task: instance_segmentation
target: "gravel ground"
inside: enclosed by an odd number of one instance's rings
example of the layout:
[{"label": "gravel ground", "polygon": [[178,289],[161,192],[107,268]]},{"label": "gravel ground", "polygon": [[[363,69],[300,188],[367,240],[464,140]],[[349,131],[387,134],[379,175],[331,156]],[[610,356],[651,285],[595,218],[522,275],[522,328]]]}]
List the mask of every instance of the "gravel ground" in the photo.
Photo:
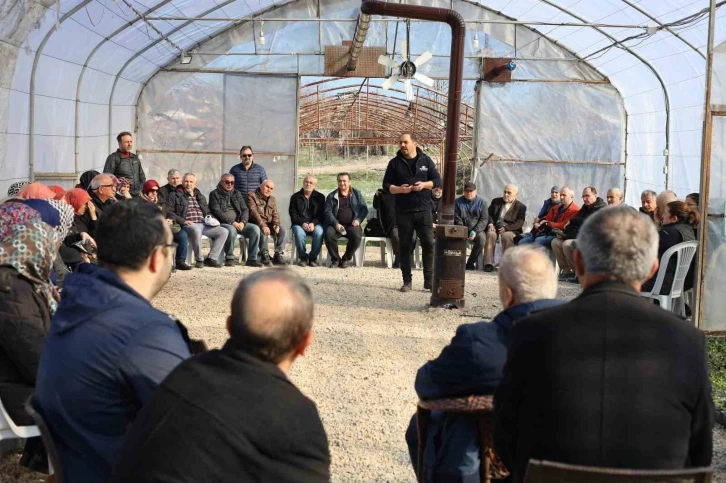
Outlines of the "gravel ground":
[{"label": "gravel ground", "polygon": [[[312,285],[316,302],[315,339],[306,356],[298,360],[292,369],[291,378],[304,393],[316,402],[328,435],[332,457],[333,482],[415,482],[403,436],[417,401],[413,386],[416,370],[429,359],[436,357],[453,336],[457,325],[490,318],[500,310],[496,273],[466,272],[466,310],[427,310],[430,294],[422,290],[422,270],[414,270],[413,291],[404,295],[397,290],[401,284],[400,270],[383,269],[378,261],[377,248],[368,248],[366,268],[339,269],[291,267]],[[224,326],[232,294],[239,280],[256,269],[236,267],[176,272],[154,302],[157,307],[179,317],[187,326],[192,337],[205,339],[211,348],[221,346],[227,338]],[[715,481],[726,483],[726,431],[718,426],[714,431],[714,451]],[[0,482],[38,482],[37,474],[15,471],[17,455],[7,455],[0,467]],[[573,298],[580,290],[572,284],[561,284],[558,296],[564,299]]]}]

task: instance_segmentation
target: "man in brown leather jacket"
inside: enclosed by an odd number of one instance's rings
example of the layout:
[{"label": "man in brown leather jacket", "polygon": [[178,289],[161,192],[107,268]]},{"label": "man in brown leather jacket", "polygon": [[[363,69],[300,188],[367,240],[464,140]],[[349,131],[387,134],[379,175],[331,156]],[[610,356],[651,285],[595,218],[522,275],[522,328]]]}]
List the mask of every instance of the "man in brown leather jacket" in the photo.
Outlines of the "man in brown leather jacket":
[{"label": "man in brown leather jacket", "polygon": [[[285,265],[290,264],[288,260],[284,258],[284,249],[287,239],[287,234],[285,229],[281,225],[280,218],[275,199],[272,195],[274,188],[274,182],[268,179],[263,182],[259,188],[247,195],[247,203],[249,210],[249,221],[259,226],[261,232],[260,241],[260,261],[267,266],[276,265]],[[268,246],[270,237],[274,237],[274,257],[270,257]]]}]

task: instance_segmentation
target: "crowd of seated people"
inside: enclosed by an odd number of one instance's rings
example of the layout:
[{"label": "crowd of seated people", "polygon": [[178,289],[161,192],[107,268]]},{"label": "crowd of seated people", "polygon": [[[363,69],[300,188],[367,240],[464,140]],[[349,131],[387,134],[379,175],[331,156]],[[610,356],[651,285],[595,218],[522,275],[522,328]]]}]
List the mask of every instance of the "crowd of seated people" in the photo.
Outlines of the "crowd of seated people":
[{"label": "crowd of seated people", "polygon": [[[0,207],[0,401],[16,424],[33,424],[22,406],[29,397],[48,425],[68,482],[194,481],[208,480],[329,481],[330,456],[324,428],[315,406],[285,376],[312,341],[313,304],[309,287],[296,274],[282,268],[260,271],[246,278],[235,291],[226,325],[230,338],[222,349],[205,353],[204,343],[190,339],[184,324],[151,305],[175,267],[185,270],[188,239],[199,267],[233,266],[236,236],[248,239],[248,266],[288,265],[283,253],[287,230],[281,225],[272,182],[254,162],[247,145],[240,168],[223,175],[208,199],[196,188],[195,174],[169,170],[167,186],[146,178],[133,195],[136,181],[109,173],[84,172],[77,187],[66,191],[36,183],[14,183]],[[677,468],[710,464],[712,414],[703,335],[683,320],[638,296],[653,283],[660,256],[670,247],[696,238],[698,193],[681,202],[673,192],[643,192],[641,210],[648,218],[623,205],[621,190],[609,189],[606,204],[591,186],[582,191],[582,208],[575,205],[571,188],[554,186],[535,222],[537,234],[522,234],[527,208],[517,200],[518,188],[510,184],[488,206],[469,182],[455,208],[455,221],[467,227],[476,256],[468,258],[475,267],[492,271],[497,245],[502,244],[498,275],[502,311],[492,321],[463,325],[438,358],[425,364],[416,375],[415,389],[421,400],[494,393],[496,413],[495,446],[517,483],[523,480],[527,461],[536,458],[579,464],[635,468]],[[347,173],[339,174],[338,188],[325,198],[310,175],[291,200],[289,211],[300,265],[315,266],[323,240],[336,267],[348,267],[361,240],[367,205]],[[464,416],[434,414],[425,445],[422,481],[478,481],[478,441],[475,422]],[[584,290],[570,303],[555,301],[557,283],[542,238],[546,236],[560,265]],[[46,450],[38,437],[27,440],[21,464],[47,473]],[[426,218],[439,223],[441,188],[433,186]],[[414,421],[406,434],[413,466],[417,468],[417,435]],[[201,257],[201,236],[206,233],[211,241],[209,256]],[[118,164],[135,169],[134,159],[121,153]],[[663,290],[669,290],[675,268],[669,264]],[[337,252],[340,237],[349,239],[344,256]],[[246,195],[234,188],[240,175]],[[313,237],[312,249],[306,252],[305,237]]]}]

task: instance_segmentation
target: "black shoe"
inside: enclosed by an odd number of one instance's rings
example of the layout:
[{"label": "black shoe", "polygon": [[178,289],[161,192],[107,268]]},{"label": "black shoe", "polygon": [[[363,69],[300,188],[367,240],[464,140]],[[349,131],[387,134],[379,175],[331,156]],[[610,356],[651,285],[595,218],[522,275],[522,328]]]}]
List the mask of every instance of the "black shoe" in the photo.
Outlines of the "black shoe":
[{"label": "black shoe", "polygon": [[466,265],[466,270],[477,270],[476,265],[468,263]]},{"label": "black shoe", "polygon": [[567,271],[562,273],[558,276],[558,280],[561,281],[568,281],[576,275],[572,272]]},{"label": "black shoe", "polygon": [[252,267],[259,268],[265,266],[258,260],[249,260],[246,262],[246,266],[248,267]]},{"label": "black shoe", "polygon": [[236,260],[234,259],[226,259],[224,265],[226,267],[233,267],[237,265],[238,264]]},{"label": "black shoe", "polygon": [[289,265],[290,261],[284,257],[281,253],[276,252],[273,257],[272,262],[274,265]]},{"label": "black shoe", "polygon": [[203,261],[197,261],[195,265],[195,268],[200,269],[204,268],[205,265]]},{"label": "black shoe", "polygon": [[412,285],[409,281],[408,283],[404,283],[400,289],[401,292],[410,292],[412,289]]},{"label": "black shoe", "polygon": [[206,258],[203,262],[203,265],[208,267],[217,268],[221,268],[222,266],[220,263],[210,258]]},{"label": "black shoe", "polygon": [[393,269],[399,269],[400,267],[400,262],[397,256],[396,258],[395,256],[392,266]]},{"label": "black shoe", "polygon": [[431,281],[429,280],[425,280],[423,286],[424,290],[429,291],[431,291],[433,286]]},{"label": "black shoe", "polygon": [[176,269],[185,271],[190,270],[192,270],[192,266],[183,261],[176,263]]},{"label": "black shoe", "polygon": [[484,269],[485,272],[492,272],[494,269],[493,265],[491,264],[485,264]]},{"label": "black shoe", "polygon": [[308,262],[307,262],[309,267],[317,267],[319,266],[317,262],[313,260],[308,260]]},{"label": "black shoe", "polygon": [[308,259],[304,258],[300,258],[302,259],[299,259],[297,265],[301,267],[307,267],[309,264]]},{"label": "black shoe", "polygon": [[271,257],[268,255],[270,254],[266,252],[261,255],[261,263],[265,266],[270,267],[268,266],[272,266],[273,263]]},{"label": "black shoe", "polygon": [[339,268],[342,261],[343,260],[337,259],[331,259],[330,269],[331,268]]},{"label": "black shoe", "polygon": [[344,269],[349,267],[352,266],[352,260],[341,259],[339,266],[339,267]]}]

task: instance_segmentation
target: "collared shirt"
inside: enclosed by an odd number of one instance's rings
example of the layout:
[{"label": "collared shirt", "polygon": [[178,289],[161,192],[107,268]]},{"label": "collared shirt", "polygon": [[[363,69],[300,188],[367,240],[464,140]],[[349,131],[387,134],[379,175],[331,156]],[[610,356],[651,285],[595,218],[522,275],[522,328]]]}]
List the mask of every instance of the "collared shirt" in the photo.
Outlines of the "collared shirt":
[{"label": "collared shirt", "polygon": [[199,204],[195,196],[187,193],[188,203],[188,208],[186,217],[186,221],[190,221],[194,223],[203,223],[204,219],[203,213]]},{"label": "collared shirt", "polygon": [[499,220],[502,220],[507,213],[508,213],[511,208],[513,204],[513,202],[509,202],[511,203],[505,203],[502,208],[499,215]]},{"label": "collared shirt", "polygon": [[350,202],[350,198],[351,192],[346,196],[339,192],[339,203],[337,215],[337,219],[340,224],[344,226],[350,226],[355,218],[355,215],[352,209]]},{"label": "collared shirt", "polygon": [[124,153],[119,149],[118,151],[121,157],[124,158],[129,158],[131,157],[131,153],[129,152]]}]

